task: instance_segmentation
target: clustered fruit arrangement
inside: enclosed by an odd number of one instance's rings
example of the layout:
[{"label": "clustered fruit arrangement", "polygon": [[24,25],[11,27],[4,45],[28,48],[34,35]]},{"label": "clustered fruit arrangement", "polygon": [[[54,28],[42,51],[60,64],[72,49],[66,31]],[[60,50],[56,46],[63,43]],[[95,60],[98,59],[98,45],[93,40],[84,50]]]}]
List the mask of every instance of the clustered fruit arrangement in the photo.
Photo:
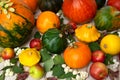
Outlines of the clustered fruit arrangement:
[{"label": "clustered fruit arrangement", "polygon": [[[41,80],[57,80],[61,79],[66,80],[102,80],[107,79],[112,80],[117,79],[120,77],[118,74],[120,73],[119,69],[120,65],[120,11],[120,0],[1,0],[0,3],[0,61],[2,65],[0,69],[1,74],[0,76],[0,80],[4,80],[8,78],[12,77],[12,80],[29,80],[30,78],[34,80],[36,79]],[[28,42],[28,45],[24,46],[23,45]],[[37,17],[34,15],[38,14]]]}]

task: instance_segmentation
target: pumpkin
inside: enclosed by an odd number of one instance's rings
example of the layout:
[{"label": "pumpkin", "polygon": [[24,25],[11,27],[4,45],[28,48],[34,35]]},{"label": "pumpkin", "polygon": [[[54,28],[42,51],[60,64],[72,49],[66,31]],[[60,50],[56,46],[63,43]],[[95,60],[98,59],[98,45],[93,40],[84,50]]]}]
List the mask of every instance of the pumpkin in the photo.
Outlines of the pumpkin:
[{"label": "pumpkin", "polygon": [[28,5],[28,6],[32,11],[34,13],[36,11],[38,3],[38,0],[23,0],[24,3]]},{"label": "pumpkin", "polygon": [[21,54],[20,52],[18,56],[19,60],[19,61],[22,65],[30,67],[35,65],[40,61],[41,57],[39,51],[38,51],[34,48],[26,48],[26,49],[21,51]]},{"label": "pumpkin", "polygon": [[62,9],[64,16],[68,18],[70,20],[76,23],[80,23],[81,24],[86,23],[92,20],[94,17],[96,13],[97,7],[95,0],[64,0],[62,7]]},{"label": "pumpkin", "polygon": [[52,11],[56,13],[60,10],[63,2],[63,0],[39,0],[39,1],[38,5],[40,10],[43,11]]},{"label": "pumpkin", "polygon": [[73,46],[68,46],[65,50],[63,54],[63,59],[64,57],[65,62],[69,67],[74,68],[82,68],[86,66],[90,63],[91,59],[91,53],[90,49],[87,44],[86,44],[82,42],[77,42],[73,43]]},{"label": "pumpkin", "polygon": [[100,35],[100,33],[96,28],[94,25],[90,24],[83,24],[85,25],[78,26],[76,30],[75,28],[75,36],[76,36],[78,40],[83,41],[88,43],[93,42],[99,39]]},{"label": "pumpkin", "polygon": [[0,17],[0,46],[3,47],[16,47],[22,45],[27,39],[27,38],[30,34],[33,28],[34,22],[34,16],[30,9],[20,0],[12,0],[8,1],[10,0],[6,1],[4,0],[0,2],[1,3],[4,5],[0,5],[0,12],[1,10]]},{"label": "pumpkin", "polygon": [[50,11],[43,11],[45,12],[41,12],[38,17],[37,19],[36,26],[39,32],[41,33],[45,33],[48,29],[53,28],[59,28],[60,26],[60,19],[59,18],[54,12]]},{"label": "pumpkin", "polygon": [[67,46],[67,40],[60,30],[59,30],[56,28],[52,28],[50,29],[49,29],[44,33],[42,37],[42,41],[43,47],[44,47],[49,51],[52,53],[57,53],[58,54],[62,52]]},{"label": "pumpkin", "polygon": [[94,19],[95,24],[97,29],[102,30],[112,31],[115,30],[120,29],[120,11],[119,11],[115,8],[111,6],[106,6],[104,7],[99,10],[98,11]]},{"label": "pumpkin", "polygon": [[99,9],[103,7],[104,7],[106,0],[95,0],[97,4],[97,8]]},{"label": "pumpkin", "polygon": [[112,6],[116,8],[120,11],[120,0],[108,0],[107,3],[108,6]]}]

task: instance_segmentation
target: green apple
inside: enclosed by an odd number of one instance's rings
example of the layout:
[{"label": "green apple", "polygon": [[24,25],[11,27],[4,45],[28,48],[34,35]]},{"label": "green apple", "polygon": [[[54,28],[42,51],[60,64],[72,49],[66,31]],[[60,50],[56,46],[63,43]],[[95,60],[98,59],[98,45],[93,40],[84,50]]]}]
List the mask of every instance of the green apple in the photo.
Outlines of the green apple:
[{"label": "green apple", "polygon": [[42,66],[40,64],[36,64],[38,65],[35,65],[31,67],[30,66],[29,72],[30,76],[36,79],[42,78],[44,74],[44,70]]}]

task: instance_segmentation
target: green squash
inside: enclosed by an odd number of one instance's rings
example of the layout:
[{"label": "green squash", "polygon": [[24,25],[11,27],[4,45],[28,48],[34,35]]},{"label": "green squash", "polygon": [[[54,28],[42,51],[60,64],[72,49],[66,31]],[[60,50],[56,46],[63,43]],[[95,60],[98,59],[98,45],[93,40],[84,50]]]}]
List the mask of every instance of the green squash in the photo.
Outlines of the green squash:
[{"label": "green squash", "polygon": [[60,10],[63,2],[63,0],[39,0],[39,1],[38,5],[40,10],[43,11],[52,11],[56,13]]},{"label": "green squash", "polygon": [[[0,14],[0,47],[12,47],[12,48],[21,46],[26,40],[27,42],[27,39],[29,36],[33,28],[34,22],[34,16],[30,9],[29,10],[25,4],[20,1],[22,0],[10,0],[9,4],[10,3],[13,2],[13,5],[9,6],[8,8],[3,7],[9,2],[5,3],[4,1],[5,0],[3,0],[3,4],[2,2],[0,3],[5,5],[0,5],[0,11],[3,11]],[[13,9],[10,11],[8,9],[10,7]],[[7,13],[3,10],[7,10],[8,11]]]},{"label": "green squash", "polygon": [[99,10],[98,11],[94,19],[95,24],[97,29],[101,30],[101,31],[105,30],[109,31],[113,31],[119,29],[120,29],[120,11],[119,11],[115,8],[111,6],[106,6],[104,7]]},{"label": "green squash", "polygon": [[58,54],[62,52],[67,46],[68,42],[67,44],[67,39],[65,37],[61,32],[61,31],[55,28],[52,28],[50,29],[43,34],[42,39],[42,43],[45,48],[49,51],[53,53],[57,53]]}]

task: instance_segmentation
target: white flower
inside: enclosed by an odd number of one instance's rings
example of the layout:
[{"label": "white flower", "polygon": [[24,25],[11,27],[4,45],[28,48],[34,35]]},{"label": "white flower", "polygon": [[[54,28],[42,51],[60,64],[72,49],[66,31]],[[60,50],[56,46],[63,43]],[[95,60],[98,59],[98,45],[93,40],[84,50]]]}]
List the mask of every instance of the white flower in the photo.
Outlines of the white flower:
[{"label": "white flower", "polygon": [[80,75],[76,75],[76,80],[81,80],[81,79]]},{"label": "white flower", "polygon": [[14,72],[9,69],[6,69],[5,74],[5,76],[13,76],[14,74]]},{"label": "white flower", "polygon": [[114,64],[111,64],[107,66],[108,68],[115,72],[116,71],[117,71],[120,63],[118,63],[120,62],[116,60],[118,59],[113,59]]},{"label": "white flower", "polygon": [[78,73],[78,72],[75,68],[73,71],[73,75],[77,75]]},{"label": "white flower", "polygon": [[64,72],[67,73],[69,72],[69,69],[68,68],[64,68]]},{"label": "white flower", "polygon": [[84,80],[88,77],[88,72],[84,71],[79,71],[81,79]]},{"label": "white flower", "polygon": [[5,66],[10,66],[11,64],[9,59],[4,61],[4,66],[7,67]]},{"label": "white flower", "polygon": [[16,53],[16,55],[19,55],[24,49],[19,48]]},{"label": "white flower", "polygon": [[64,69],[67,65],[66,64],[62,64],[62,66]]}]

